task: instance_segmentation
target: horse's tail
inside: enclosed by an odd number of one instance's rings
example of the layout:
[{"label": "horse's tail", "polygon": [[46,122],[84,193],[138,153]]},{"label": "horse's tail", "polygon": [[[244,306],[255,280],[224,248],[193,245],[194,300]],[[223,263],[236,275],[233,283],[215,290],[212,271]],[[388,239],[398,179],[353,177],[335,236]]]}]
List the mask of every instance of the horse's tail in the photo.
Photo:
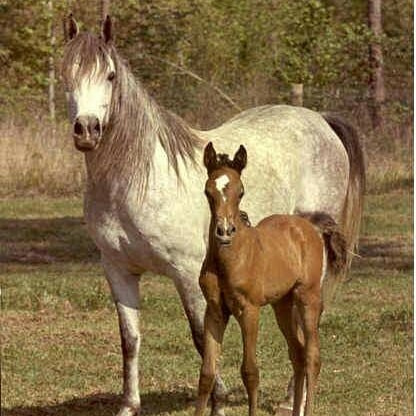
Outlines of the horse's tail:
[{"label": "horse's tail", "polygon": [[332,300],[336,292],[336,289],[345,276],[349,265],[348,262],[348,248],[346,239],[336,222],[330,215],[322,212],[315,212],[313,213],[300,213],[299,215],[312,223],[319,231],[322,237],[325,246],[326,258],[326,274],[328,277],[325,282],[324,299],[324,303],[327,304]]},{"label": "horse's tail", "polygon": [[347,253],[347,266],[349,267],[353,256],[358,247],[359,232],[363,208],[363,200],[365,189],[365,161],[363,148],[360,142],[358,131],[351,125],[337,115],[325,113],[323,117],[340,139],[348,155],[350,168],[349,178],[346,198],[343,209],[341,220],[342,231],[346,239]]}]

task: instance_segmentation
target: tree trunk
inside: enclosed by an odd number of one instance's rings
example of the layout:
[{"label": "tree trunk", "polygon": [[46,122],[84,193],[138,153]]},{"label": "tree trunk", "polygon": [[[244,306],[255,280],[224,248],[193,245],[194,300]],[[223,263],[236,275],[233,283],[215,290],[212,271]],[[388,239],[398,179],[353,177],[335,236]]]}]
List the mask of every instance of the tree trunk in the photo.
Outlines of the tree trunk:
[{"label": "tree trunk", "polygon": [[291,84],[291,104],[295,106],[303,106],[303,84],[299,83],[295,84]]},{"label": "tree trunk", "polygon": [[368,0],[368,23],[373,35],[373,39],[369,46],[369,53],[370,75],[369,83],[370,91],[370,114],[371,116],[373,129],[378,129],[382,127],[383,121],[383,110],[385,99],[385,93],[383,69],[383,55],[381,43],[382,29],[382,17],[381,12],[382,0]]},{"label": "tree trunk", "polygon": [[48,34],[50,44],[49,63],[48,89],[48,97],[49,111],[50,119],[53,125],[53,135],[55,131],[56,112],[55,109],[55,56],[54,58],[55,50],[55,46],[56,40],[54,31],[53,20],[53,0],[48,0],[47,6],[48,6],[49,17]]}]

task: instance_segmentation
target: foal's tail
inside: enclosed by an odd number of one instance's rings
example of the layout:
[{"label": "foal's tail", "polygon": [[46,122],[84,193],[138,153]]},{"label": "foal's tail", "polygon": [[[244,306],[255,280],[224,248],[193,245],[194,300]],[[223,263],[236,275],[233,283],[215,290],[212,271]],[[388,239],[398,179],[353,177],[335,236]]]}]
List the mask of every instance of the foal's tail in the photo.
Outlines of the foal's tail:
[{"label": "foal's tail", "polygon": [[359,136],[358,131],[351,125],[340,117],[333,114],[325,113],[321,115],[338,136],[342,143],[348,155],[350,169],[347,193],[343,209],[341,223],[342,230],[346,240],[347,252],[347,264],[349,268],[354,253],[358,247],[359,232],[363,208],[363,201],[365,189],[365,161],[363,148]]},{"label": "foal's tail", "polygon": [[325,296],[324,302],[327,303],[333,299],[338,285],[345,277],[348,267],[348,244],[346,238],[333,218],[328,214],[321,212],[317,212],[313,213],[302,213],[299,215],[310,221],[319,231],[323,239],[325,245],[327,264],[326,273],[328,277],[325,283],[324,298]]}]

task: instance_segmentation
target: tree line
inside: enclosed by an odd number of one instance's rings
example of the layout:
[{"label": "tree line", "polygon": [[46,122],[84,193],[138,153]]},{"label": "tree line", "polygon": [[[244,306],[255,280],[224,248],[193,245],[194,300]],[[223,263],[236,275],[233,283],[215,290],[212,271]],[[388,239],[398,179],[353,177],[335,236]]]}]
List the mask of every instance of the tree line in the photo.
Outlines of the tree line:
[{"label": "tree line", "polygon": [[374,128],[386,119],[407,120],[412,112],[413,47],[412,40],[413,27],[412,14],[413,6],[410,0],[221,0],[111,0],[72,1],[66,0],[2,0],[0,4],[0,61],[3,71],[0,87],[0,119],[15,114],[32,116],[36,113],[59,119],[65,116],[64,94],[59,83],[59,64],[64,42],[63,20],[71,11],[79,22],[82,29],[98,31],[103,12],[109,11],[115,22],[116,44],[134,72],[163,104],[205,128],[214,124],[222,117],[235,112],[233,106],[241,108],[268,103],[296,102],[312,108],[351,111],[358,107],[365,109]]}]

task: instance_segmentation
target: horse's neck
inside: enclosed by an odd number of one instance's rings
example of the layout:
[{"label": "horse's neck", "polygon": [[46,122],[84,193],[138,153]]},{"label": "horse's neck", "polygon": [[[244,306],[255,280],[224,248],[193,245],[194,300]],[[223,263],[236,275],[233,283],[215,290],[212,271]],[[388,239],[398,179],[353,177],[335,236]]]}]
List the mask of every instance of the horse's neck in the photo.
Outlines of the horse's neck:
[{"label": "horse's neck", "polygon": [[[182,173],[181,181],[185,182],[189,173],[188,168],[192,169],[192,161],[186,167],[185,158],[193,159],[198,149],[198,139],[182,120],[159,107],[156,103],[139,84],[133,83],[129,93],[133,95],[125,100],[129,104],[120,115],[114,114],[114,118],[110,117],[111,122],[108,129],[103,138],[103,146],[91,155],[86,155],[89,189],[94,189],[98,192],[102,189],[113,198],[124,199],[128,196],[140,201],[145,198],[152,181],[172,185],[174,177],[177,186],[177,175]],[[189,143],[183,140],[189,133]]]},{"label": "horse's neck", "polygon": [[[179,185],[179,180],[174,170],[169,165],[168,157],[159,140],[155,137],[154,149],[149,160],[151,167],[145,192],[138,188],[132,178],[127,178],[121,174],[121,170],[114,170],[111,176],[100,176],[98,181],[95,172],[95,163],[99,162],[98,160],[91,158],[86,153],[87,179],[87,192],[95,196],[99,195],[101,200],[107,200],[112,204],[123,205],[131,201],[135,201],[137,207],[150,199],[160,198],[162,200],[167,198],[163,191],[171,192],[173,188]],[[179,164],[182,180],[185,184],[181,186],[186,186],[187,173],[189,174],[188,168],[181,161]],[[128,188],[128,192],[124,194],[121,191]]]}]

